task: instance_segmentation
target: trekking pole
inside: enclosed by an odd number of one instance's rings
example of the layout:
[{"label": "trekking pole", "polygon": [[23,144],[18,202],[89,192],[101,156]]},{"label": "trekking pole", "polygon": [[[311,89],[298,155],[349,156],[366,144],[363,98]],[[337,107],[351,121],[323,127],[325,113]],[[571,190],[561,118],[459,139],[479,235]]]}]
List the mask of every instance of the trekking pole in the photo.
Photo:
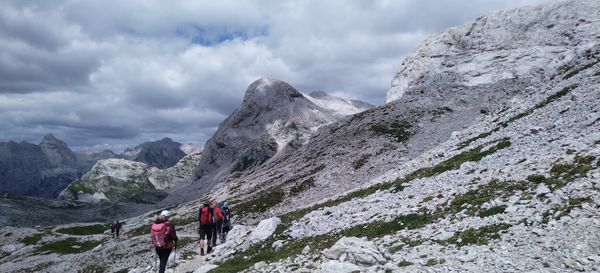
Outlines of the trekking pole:
[{"label": "trekking pole", "polygon": [[174,248],[174,254],[173,265],[173,269],[175,269],[176,265],[176,257],[177,241],[175,241]]}]

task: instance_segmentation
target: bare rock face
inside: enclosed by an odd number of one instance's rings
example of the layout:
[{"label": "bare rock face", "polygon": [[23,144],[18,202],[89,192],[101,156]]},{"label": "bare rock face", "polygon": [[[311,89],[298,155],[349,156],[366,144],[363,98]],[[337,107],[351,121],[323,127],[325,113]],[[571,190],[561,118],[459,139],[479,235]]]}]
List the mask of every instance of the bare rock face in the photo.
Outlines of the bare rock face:
[{"label": "bare rock face", "polygon": [[392,86],[387,95],[386,102],[394,101],[402,97],[408,89],[417,86],[424,86],[438,82],[454,83],[459,85],[472,86],[491,84],[502,80],[526,78],[539,82],[547,80],[577,55],[589,48],[598,40],[597,33],[598,4],[594,1],[564,1],[556,4],[521,8],[514,11],[499,11],[480,17],[473,21],[460,26],[448,29],[425,40],[404,62],[392,81]]},{"label": "bare rock face", "polygon": [[72,151],[70,149],[66,143],[58,139],[51,134],[45,136],[39,145],[42,150],[46,156],[52,168],[63,167],[75,167],[77,164],[77,158],[76,154]]},{"label": "bare rock face", "polygon": [[85,172],[86,166],[82,166],[78,161],[77,156],[63,141],[59,140],[52,135],[46,135],[39,145],[32,144],[24,142],[18,143],[12,141],[0,143],[0,182],[3,192],[14,193],[33,196],[53,198],[72,181],[76,179]]},{"label": "bare rock face", "polygon": [[12,141],[0,143],[0,185],[3,192],[18,193],[28,195],[48,196],[37,190],[42,182],[42,169],[48,169],[50,164],[46,158],[41,148],[37,145],[24,142],[19,143]]}]

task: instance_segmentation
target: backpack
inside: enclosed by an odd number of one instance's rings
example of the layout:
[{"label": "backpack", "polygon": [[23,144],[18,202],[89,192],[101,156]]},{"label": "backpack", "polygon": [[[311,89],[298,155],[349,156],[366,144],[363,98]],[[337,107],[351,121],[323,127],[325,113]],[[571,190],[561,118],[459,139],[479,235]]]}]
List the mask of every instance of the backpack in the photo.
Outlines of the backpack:
[{"label": "backpack", "polygon": [[165,222],[157,224],[157,223],[152,224],[151,230],[152,242],[152,246],[155,248],[171,248],[173,247],[173,243],[170,239],[170,231],[171,227],[166,223],[170,223],[168,222]]},{"label": "backpack", "polygon": [[223,207],[222,209],[222,213],[224,218],[223,223],[224,226],[229,226],[231,225],[231,221],[230,219],[231,215],[230,211],[228,207]]},{"label": "backpack", "polygon": [[212,224],[212,216],[213,212],[211,211],[212,209],[208,207],[203,207],[200,209],[199,216],[199,220],[201,225],[208,225]]}]

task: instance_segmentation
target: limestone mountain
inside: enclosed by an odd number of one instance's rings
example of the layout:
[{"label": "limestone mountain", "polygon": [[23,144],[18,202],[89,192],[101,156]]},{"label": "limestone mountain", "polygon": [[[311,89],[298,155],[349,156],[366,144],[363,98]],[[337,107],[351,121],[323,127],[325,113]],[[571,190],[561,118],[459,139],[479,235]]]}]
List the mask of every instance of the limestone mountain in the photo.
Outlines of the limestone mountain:
[{"label": "limestone mountain", "polygon": [[61,199],[74,200],[91,203],[95,203],[103,201],[112,202],[117,202],[121,201],[147,203],[154,203],[162,199],[168,195],[164,190],[177,186],[185,182],[190,182],[193,169],[197,166],[201,156],[201,152],[194,152],[184,157],[172,167],[164,169],[160,169],[141,162],[115,158],[99,160],[90,171],[85,174],[79,179],[70,184],[59,196]]},{"label": "limestone mountain", "polygon": [[[235,174],[221,177],[216,192],[210,197],[229,200],[235,216],[235,224],[226,242],[215,247],[213,256],[198,256],[198,243],[193,240],[181,240],[176,272],[381,272],[600,272],[598,212],[600,208],[600,30],[600,2],[593,0],[575,0],[492,13],[460,26],[445,30],[430,37],[401,65],[389,91],[387,104],[322,125],[307,138],[307,143],[259,164],[249,165]],[[75,271],[148,272],[157,269],[149,264],[154,254],[146,243],[148,228],[159,210],[128,219],[123,240],[111,241],[101,232],[89,237],[60,233],[68,228],[36,229],[2,228],[0,235],[5,240],[0,255],[0,265],[6,272],[31,271],[64,272],[65,267]],[[237,130],[248,140],[245,131],[262,132],[251,126],[264,112],[247,111],[245,116],[236,111],[213,138],[211,154],[217,152],[216,140],[224,141]],[[176,213],[173,219],[182,234],[196,234],[198,199],[169,208]],[[260,80],[248,90],[254,90],[263,84],[271,85],[273,81]],[[215,170],[232,163],[234,152],[231,148],[228,162],[216,166]],[[55,245],[66,246],[72,255],[64,255]],[[115,258],[108,264],[101,261],[115,252]],[[241,122],[232,128],[234,116]],[[75,228],[90,229],[78,223]]]},{"label": "limestone mountain", "polygon": [[[369,107],[365,104],[352,107],[346,105],[343,114],[335,109],[324,107],[329,104],[325,99],[331,97],[315,95],[318,99],[305,96],[290,85],[282,81],[263,78],[254,82],[247,88],[245,96],[241,105],[236,111],[220,124],[216,133],[207,141],[200,164],[195,173],[197,178],[218,177],[258,166],[279,155],[299,148],[308,140],[314,131],[323,126],[338,120],[339,116],[363,110]],[[339,105],[350,104],[347,101],[339,100],[335,102]],[[320,102],[321,106],[316,103]]]},{"label": "limestone mountain", "polygon": [[0,143],[0,182],[3,192],[15,193],[19,194],[53,198],[71,182],[81,176],[90,166],[78,162],[77,156],[63,141],[59,140],[52,135],[46,135],[39,145],[32,144],[24,142],[18,143],[12,141]]},{"label": "limestone mountain", "polygon": [[163,138],[163,139],[156,141],[145,142],[132,149],[126,149],[122,155],[124,158],[135,161],[140,162],[162,169],[171,167],[177,163],[182,158],[187,154],[181,150],[182,144],[174,141],[167,137]]}]

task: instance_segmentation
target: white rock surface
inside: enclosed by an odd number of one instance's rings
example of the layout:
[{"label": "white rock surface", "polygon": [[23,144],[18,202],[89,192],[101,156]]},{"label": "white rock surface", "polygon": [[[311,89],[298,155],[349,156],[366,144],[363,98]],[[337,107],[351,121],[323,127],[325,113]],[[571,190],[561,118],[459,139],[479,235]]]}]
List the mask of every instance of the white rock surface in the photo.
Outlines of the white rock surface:
[{"label": "white rock surface", "polygon": [[277,217],[273,217],[271,218],[262,220],[256,227],[252,232],[249,237],[252,242],[256,242],[264,240],[272,235],[275,231],[278,225],[281,224],[281,219]]},{"label": "white rock surface", "polygon": [[331,260],[322,264],[320,268],[320,272],[323,273],[344,273],[359,272],[363,269],[362,268],[354,264],[345,262],[341,262],[336,260]]},{"label": "white rock surface", "polygon": [[371,242],[364,239],[353,237],[343,237],[335,243],[335,245],[323,252],[324,256],[333,260],[339,260],[342,262],[347,261],[353,264],[364,266],[370,266],[378,264],[383,264],[387,262],[381,250]]}]

